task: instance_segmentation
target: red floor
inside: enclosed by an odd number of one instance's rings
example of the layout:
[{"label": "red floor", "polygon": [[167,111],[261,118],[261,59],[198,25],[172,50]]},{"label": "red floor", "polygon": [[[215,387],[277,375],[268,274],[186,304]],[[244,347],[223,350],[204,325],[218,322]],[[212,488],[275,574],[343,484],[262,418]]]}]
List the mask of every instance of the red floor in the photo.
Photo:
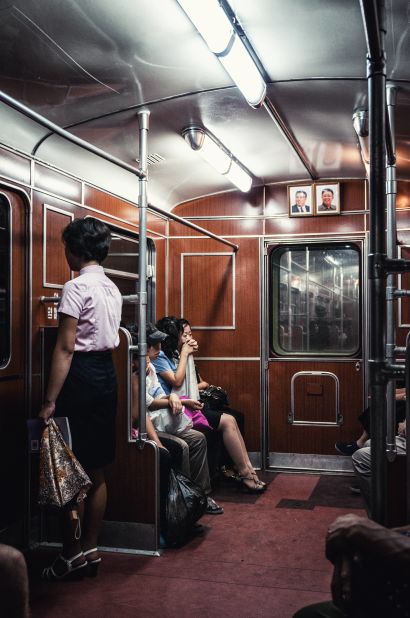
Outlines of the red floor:
[{"label": "red floor", "polygon": [[[97,579],[85,579],[79,582],[43,583],[32,577],[31,600],[32,618],[58,618],[69,615],[78,618],[134,618],[141,615],[170,618],[179,617],[290,618],[301,606],[329,599],[332,567],[324,557],[324,539],[328,525],[338,516],[347,512],[364,513],[361,498],[348,495],[349,479],[338,477],[322,477],[314,475],[278,474],[271,482],[267,491],[258,498],[240,494],[230,488],[220,490],[217,495],[225,510],[224,516],[204,516],[200,522],[206,526],[205,535],[196,538],[183,548],[166,550],[161,557],[148,557],[123,554],[103,554],[103,564]],[[37,552],[32,561],[36,568],[49,557]],[[284,499],[295,501],[292,508],[277,508],[278,503]],[[333,489],[324,495],[319,491],[322,481]],[[345,497],[347,507],[341,507]]]}]

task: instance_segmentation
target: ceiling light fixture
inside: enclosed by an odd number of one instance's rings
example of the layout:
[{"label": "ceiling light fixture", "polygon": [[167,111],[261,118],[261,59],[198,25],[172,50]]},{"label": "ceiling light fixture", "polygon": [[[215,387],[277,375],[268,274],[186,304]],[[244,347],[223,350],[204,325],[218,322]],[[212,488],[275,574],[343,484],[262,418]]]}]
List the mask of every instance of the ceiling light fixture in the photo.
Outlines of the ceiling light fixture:
[{"label": "ceiling light fixture", "polygon": [[236,84],[250,105],[256,107],[261,106],[266,94],[266,85],[259,71],[247,49],[241,39],[235,31],[229,18],[217,0],[208,0],[204,3],[197,0],[177,0],[212,52],[216,55],[232,79]]},{"label": "ceiling light fixture", "polygon": [[252,185],[252,177],[225,147],[201,127],[192,126],[185,129],[182,134],[184,138],[193,150],[198,151],[201,156],[217,171],[221,174],[226,176],[229,180],[243,192],[249,191]]}]

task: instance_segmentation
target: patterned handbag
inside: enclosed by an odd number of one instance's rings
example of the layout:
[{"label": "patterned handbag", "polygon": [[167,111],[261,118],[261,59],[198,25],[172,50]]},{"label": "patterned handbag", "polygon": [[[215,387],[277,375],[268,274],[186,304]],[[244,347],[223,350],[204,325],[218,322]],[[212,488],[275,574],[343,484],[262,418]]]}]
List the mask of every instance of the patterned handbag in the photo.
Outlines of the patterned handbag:
[{"label": "patterned handbag", "polygon": [[63,507],[72,502],[77,503],[83,501],[92,484],[89,478],[69,447],[65,443],[61,433],[53,419],[44,428],[41,440],[40,453],[40,474],[38,504],[45,506]]}]

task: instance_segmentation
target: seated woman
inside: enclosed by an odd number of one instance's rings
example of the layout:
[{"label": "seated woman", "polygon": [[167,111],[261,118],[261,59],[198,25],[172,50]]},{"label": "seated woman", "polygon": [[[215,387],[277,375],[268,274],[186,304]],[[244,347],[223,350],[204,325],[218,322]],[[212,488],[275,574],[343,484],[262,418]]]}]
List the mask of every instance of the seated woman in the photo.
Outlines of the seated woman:
[{"label": "seated woman", "polygon": [[198,348],[197,342],[193,339],[188,324],[184,328],[175,317],[165,317],[157,322],[157,327],[168,335],[163,344],[163,349],[158,354],[156,358],[151,358],[163,389],[166,394],[176,393],[187,396],[195,402],[195,407],[202,410],[213,429],[221,432],[224,444],[235,465],[238,472],[238,479],[243,490],[252,493],[260,493],[266,489],[266,485],[260,481],[249,459],[246,448],[235,418],[228,413],[212,411],[211,415],[199,401],[198,385],[192,355]]},{"label": "seated woman", "polygon": [[[192,429],[192,423],[182,412],[183,407],[180,398],[175,394],[165,395],[157,379],[155,371],[149,360],[161,350],[161,343],[167,336],[148,322],[146,330],[147,347],[146,394],[147,415],[146,420],[148,438],[154,440],[160,448],[170,451],[175,464],[177,458],[180,469],[201,487],[207,496],[206,514],[223,514],[223,509],[210,497],[211,489],[208,468],[205,437],[201,433]],[[133,391],[133,423],[138,419],[138,358],[134,356],[132,385]],[[138,344],[138,332],[136,326],[128,327],[134,344]],[[164,490],[163,497],[165,501],[168,492]]]}]

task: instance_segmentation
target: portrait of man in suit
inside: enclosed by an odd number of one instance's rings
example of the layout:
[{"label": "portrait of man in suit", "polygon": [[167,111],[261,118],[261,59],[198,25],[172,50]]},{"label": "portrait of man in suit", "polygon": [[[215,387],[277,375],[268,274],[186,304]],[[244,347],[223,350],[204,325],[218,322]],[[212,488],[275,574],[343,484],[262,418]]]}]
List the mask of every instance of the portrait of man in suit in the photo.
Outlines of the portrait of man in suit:
[{"label": "portrait of man in suit", "polygon": [[312,199],[312,187],[307,185],[308,186],[298,186],[288,187],[288,200],[289,216],[304,216],[313,214]]},{"label": "portrait of man in suit", "polygon": [[292,205],[292,213],[299,213],[303,214],[306,213],[310,213],[310,205],[306,204],[307,198],[307,192],[304,190],[297,190],[295,194],[295,199],[296,203]]}]

